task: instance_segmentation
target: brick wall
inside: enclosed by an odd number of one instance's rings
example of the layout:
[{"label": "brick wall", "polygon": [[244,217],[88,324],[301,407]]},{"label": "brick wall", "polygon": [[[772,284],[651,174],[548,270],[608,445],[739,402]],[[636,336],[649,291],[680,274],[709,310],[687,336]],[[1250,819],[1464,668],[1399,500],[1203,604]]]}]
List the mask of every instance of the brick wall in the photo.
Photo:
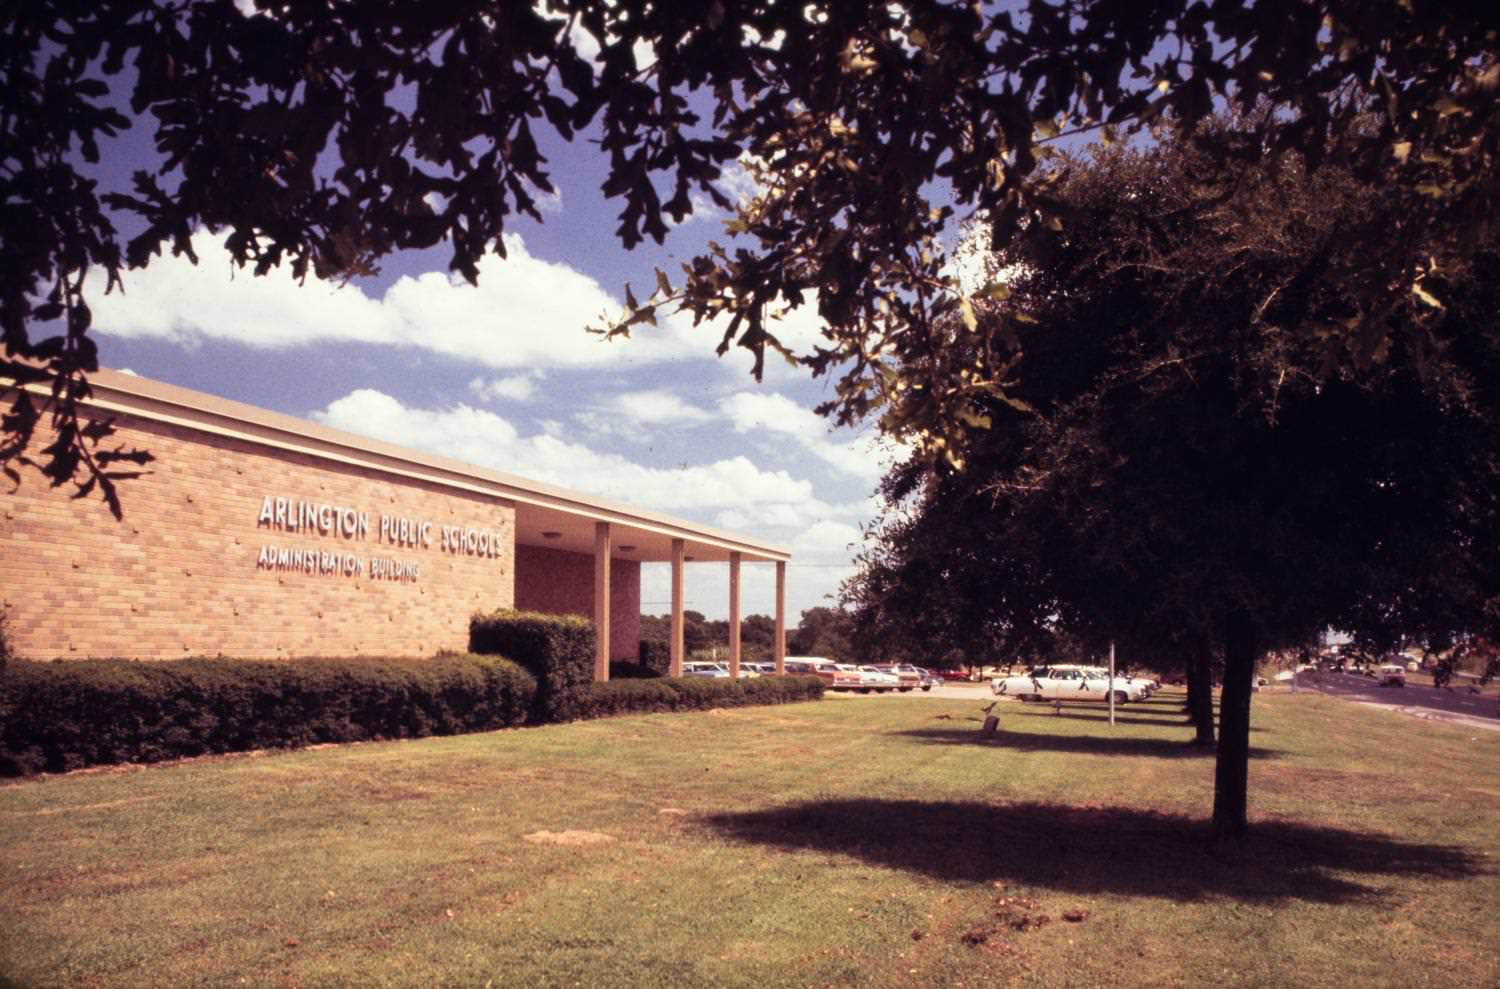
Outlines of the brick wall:
[{"label": "brick wall", "polygon": [[[558,614],[576,614],[592,620],[594,600],[594,563],[592,555],[576,553],[544,547],[522,545],[516,547],[515,607],[523,609]],[[640,563],[633,560],[613,558],[611,562],[610,591],[610,655],[612,659],[638,662],[640,631]]]},{"label": "brick wall", "polygon": [[[465,647],[470,614],[513,605],[514,597],[514,509],[511,502],[124,415],[116,423],[120,445],[149,449],[156,457],[148,476],[120,484],[125,520],[117,523],[98,494],[73,501],[71,486],[52,490],[36,470],[25,469],[20,489],[0,492],[0,596],[9,614],[11,635],[17,654],[33,658],[123,656],[155,659],[199,655],[270,657],[361,654],[418,656]],[[312,529],[277,524],[274,499],[270,523],[260,522],[265,496],[286,498],[295,524],[297,500],[362,512],[369,528],[359,531],[358,515],[315,510]],[[496,550],[480,555],[477,539],[458,553],[443,550],[443,529],[450,526],[496,533]],[[314,572],[259,562],[265,547],[315,552]],[[419,523],[404,545],[381,533],[381,515]],[[416,574],[380,574],[378,560],[416,567]],[[357,572],[346,572],[349,556],[363,564]],[[52,440],[39,434],[32,450],[40,450]],[[340,515],[356,532],[341,533]],[[421,522],[430,525],[423,544]]]}]

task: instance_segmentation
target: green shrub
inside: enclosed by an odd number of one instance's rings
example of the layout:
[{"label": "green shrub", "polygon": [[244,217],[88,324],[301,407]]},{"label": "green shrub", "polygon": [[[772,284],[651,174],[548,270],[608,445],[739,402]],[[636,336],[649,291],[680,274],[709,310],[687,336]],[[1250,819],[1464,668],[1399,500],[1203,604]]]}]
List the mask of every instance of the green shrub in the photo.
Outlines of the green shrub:
[{"label": "green shrub", "polygon": [[643,665],[622,661],[610,661],[610,680],[643,679],[652,679],[662,677],[663,673]]},{"label": "green shrub", "polygon": [[639,665],[653,671],[659,676],[667,676],[670,671],[670,645],[666,640],[654,639],[641,639],[639,645]]},{"label": "green shrub", "polygon": [[592,622],[577,616],[524,612],[507,609],[487,614],[476,614],[470,620],[470,652],[478,654],[495,654],[505,656],[531,672],[537,681],[535,720],[543,722],[567,721],[577,717],[579,698],[593,680],[596,639]]},{"label": "green shrub", "polygon": [[806,700],[821,699],[825,683],[816,676],[782,676],[734,680],[698,677],[622,680],[591,684],[579,703],[579,717],[601,717],[634,712],[653,712],[761,705]]},{"label": "green shrub", "polygon": [[678,710],[678,693],[672,689],[671,681],[655,678],[616,680],[591,684],[581,703],[581,716],[590,718],[605,717],[619,714]]},{"label": "green shrub", "polygon": [[13,775],[122,762],[146,762],[218,752],[481,731],[526,723],[538,690],[534,676],[501,657],[458,655],[431,660],[317,659],[278,662],[219,659],[143,662],[100,660],[12,663],[0,685],[0,774]]}]

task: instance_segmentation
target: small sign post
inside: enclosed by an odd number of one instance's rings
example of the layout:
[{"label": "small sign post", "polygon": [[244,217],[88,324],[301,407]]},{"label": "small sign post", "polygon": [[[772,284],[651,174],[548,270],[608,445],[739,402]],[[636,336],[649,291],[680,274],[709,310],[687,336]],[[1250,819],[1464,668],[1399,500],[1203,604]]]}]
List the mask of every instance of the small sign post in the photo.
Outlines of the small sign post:
[{"label": "small sign post", "polygon": [[1111,726],[1115,726],[1115,692],[1114,687],[1116,667],[1115,645],[1112,641],[1110,649],[1108,692],[1109,706],[1109,722]]}]

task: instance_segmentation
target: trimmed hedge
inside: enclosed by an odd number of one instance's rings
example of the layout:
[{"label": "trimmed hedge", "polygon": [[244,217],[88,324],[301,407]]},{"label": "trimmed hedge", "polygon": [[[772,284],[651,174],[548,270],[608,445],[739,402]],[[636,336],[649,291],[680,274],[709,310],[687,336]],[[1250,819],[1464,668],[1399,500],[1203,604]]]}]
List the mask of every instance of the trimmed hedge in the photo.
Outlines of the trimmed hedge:
[{"label": "trimmed hedge", "polygon": [[424,660],[313,659],[280,662],[219,659],[142,662],[111,660],[36,662],[13,660],[0,681],[0,774],[17,775],[123,762],[148,762],[213,753],[335,742],[417,737],[489,730],[526,723],[538,692],[537,679],[509,660],[490,656],[460,655]]},{"label": "trimmed hedge", "polygon": [[739,679],[662,678],[644,664],[612,663],[613,681],[592,683],[595,633],[591,623],[576,617],[507,611],[471,619],[472,654],[446,654],[433,659],[308,659],[288,661],[201,659],[155,662],[121,660],[13,661],[0,675],[0,775],[19,775],[125,762],[145,763],[206,754],[332,742],[421,737],[645,711],[676,711],[820,699],[825,685],[816,677],[770,677]]},{"label": "trimmed hedge", "polygon": [[735,680],[699,677],[612,680],[608,682],[591,684],[580,702],[580,717],[590,718],[640,712],[659,712],[758,705],[820,699],[824,694],[825,682],[815,676],[784,676],[739,679]]},{"label": "trimmed hedge", "polygon": [[609,668],[611,680],[636,679],[653,679],[661,677],[663,673],[643,665],[622,661],[611,661]]},{"label": "trimmed hedge", "polygon": [[531,672],[538,684],[534,720],[545,722],[567,721],[577,717],[577,700],[592,681],[596,641],[593,623],[580,617],[503,609],[489,614],[475,614],[470,621],[470,652],[477,654],[496,654],[505,656]]},{"label": "trimmed hedge", "polygon": [[667,676],[670,671],[670,645],[666,640],[654,639],[641,639],[639,645],[639,666],[652,670],[659,676]]}]

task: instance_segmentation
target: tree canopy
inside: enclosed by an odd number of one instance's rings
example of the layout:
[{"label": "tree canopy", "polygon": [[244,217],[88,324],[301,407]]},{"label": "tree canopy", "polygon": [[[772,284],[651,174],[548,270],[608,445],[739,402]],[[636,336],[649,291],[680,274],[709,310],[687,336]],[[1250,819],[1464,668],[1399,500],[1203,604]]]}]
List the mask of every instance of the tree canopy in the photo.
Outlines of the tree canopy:
[{"label": "tree canopy", "polygon": [[841,662],[852,662],[861,659],[867,662],[872,661],[881,654],[875,653],[859,654],[851,645],[849,615],[841,609],[822,606],[806,609],[801,613],[799,625],[789,637],[788,652],[794,655],[819,656]]},{"label": "tree canopy", "polygon": [[[952,271],[947,245],[959,221],[983,228],[996,248],[1059,237],[1077,222],[1058,193],[1061,170],[1042,166],[1056,143],[1079,132],[1118,142],[1163,126],[1191,134],[1216,105],[1270,108],[1251,127],[1218,133],[1208,150],[1221,164],[1297,150],[1310,168],[1331,161],[1400,198],[1389,227],[1347,233],[1348,311],[1303,342],[1322,354],[1321,372],[1368,364],[1389,347],[1390,313],[1419,298],[1441,319],[1439,282],[1476,250],[1496,209],[1498,10],[1393,0],[1191,0],[988,3],[929,0],[835,3],[776,0],[633,4],[548,0],[533,6],[479,0],[434,4],[323,0],[189,0],[38,0],[5,8],[0,133],[0,182],[7,235],[0,249],[0,322],[7,378],[51,385],[49,403],[19,395],[0,426],[0,464],[36,463],[54,483],[100,489],[118,511],[112,480],[148,454],[110,448],[108,426],[77,417],[97,355],[81,284],[92,268],[116,289],[121,273],[169,251],[191,255],[195,229],[225,230],[234,260],[260,274],[277,265],[327,278],[368,272],[393,250],[449,243],[452,269],[471,279],[517,213],[539,218],[535,196],[552,188],[538,133],[594,140],[610,164],[603,191],[621,202],[617,235],[628,248],[689,214],[694,190],[735,211],[728,247],[716,245],[657,282],[609,331],[630,332],[667,306],[726,321],[721,347],[745,346],[761,360],[782,349],[771,316],[786,306],[814,305],[827,327],[827,346],[787,357],[838,380],[825,412],[845,422],[876,414],[884,430],[955,466],[964,464],[975,400],[1010,396],[1015,350],[1007,336],[960,364],[941,327],[974,311],[997,287],[966,288]],[[157,157],[123,189],[100,189],[87,172],[111,137],[133,125],[152,129]],[[751,171],[758,194],[732,205],[714,183],[731,160]],[[35,459],[28,447],[41,415],[50,412],[61,436]]]},{"label": "tree canopy", "polygon": [[[1054,192],[1072,220],[1061,237],[1002,252],[1008,295],[977,308],[972,328],[956,318],[946,328],[952,353],[983,353],[997,337],[1016,354],[1015,383],[1003,399],[977,400],[965,470],[915,457],[886,478],[888,515],[849,592],[858,620],[879,630],[949,611],[1000,636],[1014,649],[1040,648],[1059,629],[1098,649],[1116,639],[1153,661],[1216,647],[1226,664],[1214,822],[1222,834],[1244,829],[1250,678],[1259,655],[1304,644],[1331,625],[1388,646],[1410,636],[1439,640],[1500,626],[1500,408],[1500,327],[1495,320],[1500,253],[1492,233],[1426,285],[1442,308],[1416,295],[1386,312],[1381,346],[1362,365],[1333,360],[1322,341],[1359,310],[1361,260],[1351,254],[1363,231],[1395,229],[1405,197],[1336,163],[1310,170],[1296,151],[1228,167],[1186,136],[1143,152],[1118,147],[1059,162]],[[1245,121],[1214,119],[1205,128],[1244,128]]]},{"label": "tree canopy", "polygon": [[[792,654],[813,654],[853,660],[846,638],[848,616],[836,608],[816,607],[803,611],[798,627],[787,629],[787,653]],[[684,610],[684,649],[690,655],[727,647],[729,639],[729,622],[722,620],[707,620],[701,612]],[[745,655],[758,661],[768,661],[774,653],[775,618],[762,614],[750,614],[743,617],[741,623],[741,643]],[[670,640],[671,615],[641,615],[641,635],[643,639]]]}]

